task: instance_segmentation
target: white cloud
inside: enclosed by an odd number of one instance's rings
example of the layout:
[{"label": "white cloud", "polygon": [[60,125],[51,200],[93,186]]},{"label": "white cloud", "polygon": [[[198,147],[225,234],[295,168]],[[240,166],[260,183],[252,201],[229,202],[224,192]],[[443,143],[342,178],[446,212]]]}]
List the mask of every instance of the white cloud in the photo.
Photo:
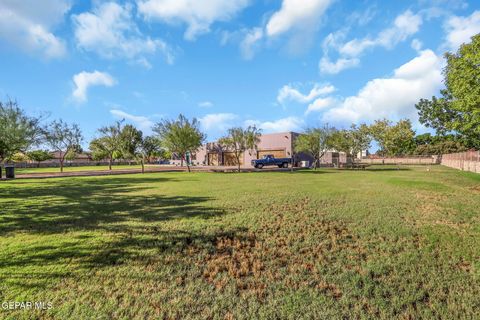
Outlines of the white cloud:
[{"label": "white cloud", "polygon": [[38,53],[47,58],[58,58],[64,56],[66,52],[66,48],[63,40],[53,34],[54,27],[63,21],[64,15],[70,10],[71,4],[69,0],[46,0],[42,1],[30,0],[2,0],[0,3],[0,38],[32,54]]},{"label": "white cloud", "polygon": [[246,32],[246,34],[242,41],[240,43],[240,49],[243,57],[248,60],[253,58],[254,54],[255,54],[255,50],[258,46],[258,42],[263,38],[263,32],[262,28],[254,28],[250,30]]},{"label": "white cloud", "polygon": [[422,50],[423,44],[419,39],[413,39],[411,43],[411,47],[416,51],[418,52]]},{"label": "white cloud", "polygon": [[204,108],[209,108],[213,107],[214,104],[210,101],[205,101],[198,103],[198,106]]},{"label": "white cloud", "polygon": [[188,25],[184,37],[189,40],[194,40],[198,35],[209,32],[212,24],[217,21],[227,21],[233,18],[239,12],[249,5],[250,0],[205,0],[201,1],[195,0],[137,0],[138,10],[146,19],[151,20],[156,19],[168,23],[184,23]]},{"label": "white cloud", "polygon": [[295,54],[301,52],[311,44],[314,33],[321,21],[322,16],[326,10],[334,0],[304,0],[300,1],[292,0],[283,0],[281,7],[278,11],[274,12],[267,22],[261,26],[249,29],[245,28],[232,32],[227,31],[223,31],[221,35],[221,44],[224,45],[230,42],[238,43],[241,54],[244,59],[248,60],[252,59],[261,46],[266,45],[266,40],[275,38],[283,34],[289,34],[289,40],[286,47],[290,53]]},{"label": "white cloud", "polygon": [[479,33],[480,33],[480,11],[474,11],[470,16],[464,17],[458,16],[454,16],[448,19],[444,27],[447,33],[446,40],[446,46],[448,50],[455,51],[464,43],[468,43],[471,41],[471,37]]},{"label": "white cloud", "polygon": [[302,29],[306,27],[310,28],[317,25],[321,17],[333,1],[331,0],[304,0],[300,1],[296,0],[283,0],[281,9],[273,14],[266,25],[266,32],[268,36],[273,37],[287,32],[293,29],[298,28]]},{"label": "white cloud", "polygon": [[173,51],[163,40],[144,37],[137,27],[133,20],[132,13],[132,7],[129,3],[122,6],[113,2],[106,2],[94,8],[92,12],[87,12],[72,16],[75,30],[75,38],[77,42],[77,46],[87,51],[95,52],[105,58],[125,57],[150,69],[150,64],[144,55],[149,54],[162,53],[165,57],[168,63],[173,63],[174,59]]},{"label": "white cloud", "polygon": [[389,78],[380,78],[371,80],[359,91],[357,95],[348,97],[339,102],[337,106],[327,111],[323,116],[323,121],[334,123],[349,123],[368,122],[379,118],[386,117],[390,119],[396,119],[404,117],[416,118],[416,110],[414,106],[421,98],[429,97],[437,93],[442,85],[442,68],[444,64],[442,57],[438,56],[431,50],[425,50],[420,52],[418,56],[395,70],[393,76]]},{"label": "white cloud", "polygon": [[331,85],[327,84],[325,85],[315,84],[311,90],[308,94],[303,94],[293,85],[289,84],[282,87],[279,91],[277,96],[277,100],[280,104],[284,104],[289,101],[294,101],[300,103],[306,103],[310,102],[319,96],[331,93],[335,91],[335,87]]},{"label": "white cloud", "polygon": [[[345,37],[344,31],[337,34],[331,34],[324,40],[324,57],[320,60],[319,67],[321,72],[333,74],[338,73],[343,70],[357,66],[360,62],[358,58],[367,49],[379,46],[384,48],[391,49],[399,43],[404,41],[409,37],[418,32],[423,21],[421,15],[412,13],[409,9],[401,14],[397,16],[392,26],[382,31],[375,37],[367,37],[360,39],[354,39],[342,44],[338,43]],[[340,57],[334,62],[330,61],[328,54],[329,49],[334,49],[338,51]]]},{"label": "white cloud", "polygon": [[422,19],[420,15],[414,14],[409,10],[396,17],[393,26],[379,33],[376,38],[353,39],[342,46],[339,50],[341,54],[353,57],[355,57],[359,55],[368,48],[376,46],[381,46],[389,49],[401,42],[405,40],[410,36],[417,33],[422,23]]},{"label": "white cloud", "polygon": [[238,117],[237,115],[230,113],[219,113],[215,114],[208,114],[201,118],[199,118],[201,125],[204,130],[209,130],[224,131],[232,126],[232,121],[236,120]]},{"label": "white cloud", "polygon": [[305,110],[305,115],[307,115],[313,112],[321,111],[332,107],[337,103],[336,99],[335,99],[331,97],[326,97],[328,98],[319,98],[314,101],[310,104],[308,106],[306,112]]},{"label": "white cloud", "polygon": [[360,61],[358,58],[340,58],[333,62],[327,57],[329,56],[325,56],[320,60],[319,65],[320,70],[322,73],[331,74],[337,74],[346,69],[352,68],[359,65]]},{"label": "white cloud", "polygon": [[110,87],[114,86],[117,82],[111,75],[107,73],[96,71],[90,72],[83,71],[73,76],[73,80],[75,87],[72,96],[75,100],[79,102],[83,102],[87,101],[87,92],[89,87],[94,86],[103,86]]},{"label": "white cloud", "polygon": [[109,111],[112,115],[119,119],[124,119],[133,122],[141,130],[145,133],[150,133],[152,128],[154,124],[148,117],[142,116],[133,115],[118,109],[113,109]]},{"label": "white cloud", "polygon": [[273,121],[267,121],[263,122],[256,120],[248,120],[244,122],[244,126],[254,125],[259,128],[265,133],[283,132],[292,131],[298,131],[302,129],[305,125],[304,121],[300,118],[292,116],[284,118]]}]

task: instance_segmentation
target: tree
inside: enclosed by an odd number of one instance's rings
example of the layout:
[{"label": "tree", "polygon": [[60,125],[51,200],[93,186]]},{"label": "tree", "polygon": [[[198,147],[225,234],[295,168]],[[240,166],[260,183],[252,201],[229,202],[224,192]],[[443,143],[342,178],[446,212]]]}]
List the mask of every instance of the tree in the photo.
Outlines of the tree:
[{"label": "tree", "polygon": [[121,138],[122,128],[121,121],[117,121],[116,123],[110,126],[103,127],[98,130],[101,136],[99,138],[93,139],[90,143],[90,150],[94,159],[99,160],[108,159],[109,163],[109,170],[112,170],[112,164],[113,160],[120,158],[122,155],[122,137]]},{"label": "tree", "polygon": [[141,148],[144,155],[147,162],[151,162],[153,157],[154,159],[155,157],[165,159],[168,155],[165,149],[160,148],[160,142],[156,137],[152,136],[146,136],[142,141]]},{"label": "tree", "polygon": [[15,153],[20,152],[24,153],[32,146],[40,142],[42,130],[40,126],[41,119],[39,118],[29,116],[21,109],[16,101],[10,100],[4,103],[0,101],[0,162],[8,161]]},{"label": "tree", "polygon": [[143,133],[137,129],[133,126],[128,124],[124,126],[121,130],[120,137],[120,151],[122,155],[122,158],[128,160],[137,159],[138,155],[138,151],[140,148],[143,141]]},{"label": "tree", "polygon": [[466,138],[469,144],[480,149],[480,67],[480,33],[472,37],[471,43],[465,44],[460,47],[456,53],[446,53],[447,65],[443,71],[446,88],[441,91],[442,98],[432,97],[432,100],[422,99],[416,106],[419,112],[419,116],[420,122],[428,127],[436,129],[437,133],[441,135],[450,132],[456,132]]},{"label": "tree", "polygon": [[381,149],[377,152],[381,155],[386,156],[396,156],[408,154],[414,149],[414,139],[415,133],[412,129],[412,126],[410,120],[406,119],[401,120],[394,124],[390,121],[386,119],[376,120],[369,128],[370,133],[373,138],[378,144]]},{"label": "tree", "polygon": [[429,133],[425,133],[415,137],[414,140],[416,147],[413,153],[419,155],[439,155],[466,151],[468,148],[463,138],[457,135],[450,134],[444,135],[437,135],[433,136]]},{"label": "tree", "polygon": [[36,150],[32,151],[26,153],[27,157],[31,160],[37,162],[37,167],[40,167],[40,164],[41,162],[53,159],[53,157],[51,153],[49,151],[45,150]]},{"label": "tree", "polygon": [[333,130],[328,127],[329,126],[325,126],[321,128],[309,128],[295,140],[294,150],[298,153],[300,152],[304,152],[310,155],[314,158],[314,170],[320,165],[320,159],[324,156],[326,152],[331,146],[331,142],[330,138]]},{"label": "tree", "polygon": [[240,164],[240,158],[243,153],[248,150],[257,150],[257,146],[260,141],[261,130],[253,126],[249,126],[248,128],[244,129],[240,127],[235,127],[228,130],[228,135],[220,139],[219,140],[219,144],[226,149],[233,151],[238,169],[238,173],[241,171]]},{"label": "tree", "polygon": [[[157,134],[162,146],[172,153],[177,154],[181,157],[181,164],[183,167],[183,162],[186,158],[187,154],[194,154],[201,146],[206,137],[205,134],[200,131],[198,119],[194,118],[190,121],[184,115],[180,114],[177,120],[164,120],[155,124],[153,131]],[[190,173],[190,164],[187,160],[187,168]]]},{"label": "tree", "polygon": [[137,147],[136,154],[137,159],[139,159],[142,167],[142,173],[144,173],[144,166],[146,161],[150,161],[151,158],[157,156],[165,156],[165,150],[160,148],[158,139],[151,136],[147,136],[141,140]]},{"label": "tree", "polygon": [[354,160],[362,151],[370,149],[372,138],[370,134],[368,126],[362,123],[359,127],[352,125],[349,131],[349,135],[351,140],[352,140],[351,145],[351,151]]},{"label": "tree", "polygon": [[15,162],[25,162],[29,159],[28,158],[26,154],[21,152],[16,152],[11,158],[12,161]]},{"label": "tree", "polygon": [[51,122],[45,130],[45,140],[52,150],[58,153],[60,164],[60,172],[63,172],[65,158],[74,159],[81,150],[80,146],[83,138],[80,128],[77,124],[72,124],[70,125],[62,120],[56,120]]},{"label": "tree", "polygon": [[329,140],[332,148],[339,152],[344,152],[349,156],[351,157],[353,152],[353,139],[349,130],[336,130],[331,133],[331,135]]}]

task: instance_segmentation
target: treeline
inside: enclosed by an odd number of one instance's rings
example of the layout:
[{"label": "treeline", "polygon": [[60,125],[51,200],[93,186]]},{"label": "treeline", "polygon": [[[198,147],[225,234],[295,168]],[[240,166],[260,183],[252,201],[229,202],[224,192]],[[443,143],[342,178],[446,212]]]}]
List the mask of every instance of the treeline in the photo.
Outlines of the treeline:
[{"label": "treeline", "polygon": [[[158,123],[152,128],[156,135],[150,136],[144,136],[142,131],[130,124],[124,124],[123,121],[118,121],[109,126],[102,127],[97,130],[97,136],[89,142],[89,149],[94,160],[108,160],[110,171],[115,160],[131,160],[141,163],[143,173],[145,162],[155,158],[170,159],[173,154],[178,154],[184,159],[188,153],[193,153],[201,146],[205,139],[205,135],[200,130],[197,119],[190,120],[181,115],[175,120],[164,120]],[[25,111],[19,107],[18,102],[10,100],[4,103],[0,102],[0,163],[29,160],[40,162],[52,159],[51,152],[55,152],[58,157],[62,173],[65,160],[74,160],[79,153],[83,153],[82,146],[84,138],[79,126],[74,123],[70,124],[62,120],[57,120],[44,124],[41,118],[27,115]],[[41,146],[45,147],[49,150],[31,150]]]},{"label": "treeline", "polygon": [[407,119],[401,120],[395,123],[386,119],[375,120],[371,125],[362,124],[359,126],[353,125],[348,129],[343,129],[339,130],[326,126],[307,129],[304,134],[298,137],[295,143],[295,152],[306,152],[314,158],[314,166],[319,165],[320,160],[327,151],[345,152],[349,158],[350,156],[354,161],[362,151],[371,149],[372,142],[376,142],[379,148],[376,152],[377,156],[388,157],[430,155],[439,155],[449,153],[466,151],[471,146],[465,139],[458,135],[451,134],[439,135],[434,136],[428,133],[419,135],[416,135],[412,127],[411,121]]},{"label": "treeline", "polygon": [[[318,166],[323,155],[330,150],[342,152],[355,159],[359,153],[370,148],[373,141],[379,146],[378,155],[383,156],[422,155],[440,154],[464,151],[469,147],[468,142],[461,136],[450,134],[432,136],[428,134],[416,135],[409,120],[401,120],[395,123],[383,118],[370,125],[363,124],[340,130],[326,126],[305,129],[307,130],[295,140],[294,151],[310,154],[315,160],[313,165]],[[169,159],[174,155],[183,160],[190,171],[188,156],[195,154],[205,141],[206,136],[200,129],[200,125],[196,118],[190,120],[180,114],[176,120],[163,120],[154,125],[152,129],[154,135],[144,136],[143,132],[132,125],[118,121],[111,125],[99,128],[95,138],[89,142],[89,150],[94,160],[108,160],[110,170],[115,160],[126,160],[141,163],[143,172],[145,163],[155,159]],[[0,162],[32,160],[39,163],[51,159],[54,151],[59,160],[60,171],[63,171],[64,161],[75,159],[82,150],[84,138],[80,128],[77,124],[69,124],[62,120],[56,120],[44,124],[41,118],[31,117],[13,101],[0,102]],[[228,150],[233,152],[239,165],[241,155],[248,150],[256,150],[262,131],[254,126],[246,128],[237,127],[229,129],[224,137],[217,141],[223,150]],[[40,146],[45,147],[49,150],[34,150]]]}]

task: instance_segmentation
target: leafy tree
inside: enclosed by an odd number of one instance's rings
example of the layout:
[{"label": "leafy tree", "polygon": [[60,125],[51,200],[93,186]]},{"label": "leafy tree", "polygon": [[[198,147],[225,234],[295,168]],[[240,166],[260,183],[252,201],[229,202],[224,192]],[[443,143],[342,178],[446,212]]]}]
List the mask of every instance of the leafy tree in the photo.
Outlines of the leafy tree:
[{"label": "leafy tree", "polygon": [[[205,134],[200,131],[198,119],[194,118],[191,121],[184,116],[180,114],[177,120],[164,120],[155,124],[153,131],[157,134],[162,146],[172,153],[180,155],[181,159],[181,164],[183,167],[183,162],[186,158],[187,153],[195,153],[201,146],[206,137]],[[187,160],[187,168],[190,173],[190,165]]]},{"label": "leafy tree", "polygon": [[331,140],[332,130],[327,126],[320,128],[309,128],[295,140],[294,147],[295,153],[304,152],[311,155],[314,159],[314,170],[320,165],[320,160],[325,154],[328,149],[331,148]]},{"label": "leafy tree", "polygon": [[414,138],[414,140],[416,147],[413,153],[419,155],[440,155],[450,153],[462,152],[467,150],[468,148],[463,138],[459,136],[450,134],[446,135],[437,135],[433,136],[429,133],[424,133],[426,134],[419,135]]},{"label": "leafy tree", "polygon": [[452,124],[457,116],[450,107],[452,98],[448,90],[440,90],[442,98],[432,97],[432,100],[422,99],[414,106],[418,109],[420,123],[421,123],[428,127],[435,128],[437,135],[444,135],[453,130]]},{"label": "leafy tree", "polygon": [[117,121],[116,123],[110,126],[103,127],[98,130],[100,137],[92,140],[89,147],[91,152],[94,159],[99,160],[108,159],[109,163],[109,170],[112,170],[112,164],[113,160],[118,159],[122,156],[122,150],[125,146],[122,145],[122,128],[121,121]]},{"label": "leafy tree", "polygon": [[138,151],[143,143],[143,133],[137,129],[133,126],[128,124],[124,126],[121,130],[120,137],[120,149],[122,156],[122,158],[128,160],[137,159],[138,155]]},{"label": "leafy tree", "polygon": [[136,158],[139,159],[142,167],[142,173],[144,173],[144,167],[145,163],[150,161],[154,157],[164,157],[169,156],[164,149],[160,148],[159,142],[157,138],[150,136],[146,136],[148,137],[143,138],[137,146],[136,154]]},{"label": "leafy tree", "polygon": [[423,133],[425,134],[421,134],[414,137],[414,142],[416,146],[425,145],[429,145],[435,142],[435,137],[430,133]]},{"label": "leafy tree", "polygon": [[16,152],[25,152],[32,146],[40,142],[42,130],[40,124],[41,119],[39,118],[29,116],[21,109],[16,101],[10,100],[6,102],[0,102],[0,162],[8,161]]},{"label": "leafy tree", "polygon": [[49,151],[45,150],[36,150],[32,151],[26,153],[27,157],[31,160],[37,162],[37,167],[40,167],[40,164],[41,162],[53,159],[53,157],[51,153]]},{"label": "leafy tree", "polygon": [[401,120],[395,124],[385,118],[381,120],[376,120],[369,128],[370,133],[373,138],[380,146],[378,153],[384,156],[397,156],[411,153],[414,147],[414,139],[415,133],[412,129],[411,121],[407,119]]},{"label": "leafy tree", "polygon": [[60,171],[63,172],[64,162],[66,158],[70,159],[74,159],[81,150],[80,145],[83,139],[81,131],[77,124],[72,124],[70,125],[62,120],[56,120],[51,123],[48,126],[45,130],[45,140],[52,150],[58,153],[60,164]]},{"label": "leafy tree", "polygon": [[331,133],[330,140],[330,144],[332,148],[338,151],[344,152],[354,160],[360,152],[369,148],[370,147],[371,139],[368,128],[364,123],[360,126],[352,125],[349,130],[335,130]]},{"label": "leafy tree", "polygon": [[12,161],[17,162],[25,162],[29,159],[28,158],[26,154],[21,152],[16,152],[11,158]]},{"label": "leafy tree", "polygon": [[158,158],[167,159],[169,156],[166,151],[166,150],[161,148],[160,146],[160,142],[156,137],[152,136],[147,136],[143,139],[141,147],[142,151],[142,152],[145,156],[145,160],[148,162],[151,162],[153,158],[157,157]]},{"label": "leafy tree", "polygon": [[456,53],[446,53],[447,65],[444,71],[446,89],[441,91],[442,98],[432,97],[432,100],[422,99],[416,106],[419,112],[419,118],[421,123],[429,127],[436,129],[437,133],[441,135],[450,132],[457,132],[466,138],[469,144],[480,149],[480,66],[480,33],[472,37],[471,43],[465,44],[460,47]]},{"label": "leafy tree", "polygon": [[248,150],[257,150],[257,146],[260,141],[261,130],[253,126],[249,126],[248,128],[244,129],[240,127],[235,127],[228,130],[228,135],[224,137],[219,140],[219,144],[225,148],[225,149],[233,151],[236,161],[239,173],[241,171],[240,166],[240,158],[243,153]]},{"label": "leafy tree", "polygon": [[329,142],[330,140],[330,146],[334,149],[339,152],[344,152],[348,155],[346,156],[351,156],[352,154],[353,144],[353,140],[349,131],[350,130],[334,130],[336,131],[332,131],[330,137]]},{"label": "leafy tree", "polygon": [[364,124],[359,125],[361,126],[352,125],[349,131],[352,142],[351,149],[353,158],[356,158],[359,153],[370,148],[372,139],[368,126]]}]

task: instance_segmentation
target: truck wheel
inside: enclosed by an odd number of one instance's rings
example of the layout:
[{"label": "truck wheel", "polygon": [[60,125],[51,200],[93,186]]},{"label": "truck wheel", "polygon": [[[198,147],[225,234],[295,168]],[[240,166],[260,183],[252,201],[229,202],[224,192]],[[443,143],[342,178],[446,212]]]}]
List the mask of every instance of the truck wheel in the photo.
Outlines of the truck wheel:
[{"label": "truck wheel", "polygon": [[286,162],[282,164],[283,169],[284,168],[288,168],[288,162],[287,164]]},{"label": "truck wheel", "polygon": [[255,167],[258,169],[262,169],[263,168],[263,164],[259,164]]}]

